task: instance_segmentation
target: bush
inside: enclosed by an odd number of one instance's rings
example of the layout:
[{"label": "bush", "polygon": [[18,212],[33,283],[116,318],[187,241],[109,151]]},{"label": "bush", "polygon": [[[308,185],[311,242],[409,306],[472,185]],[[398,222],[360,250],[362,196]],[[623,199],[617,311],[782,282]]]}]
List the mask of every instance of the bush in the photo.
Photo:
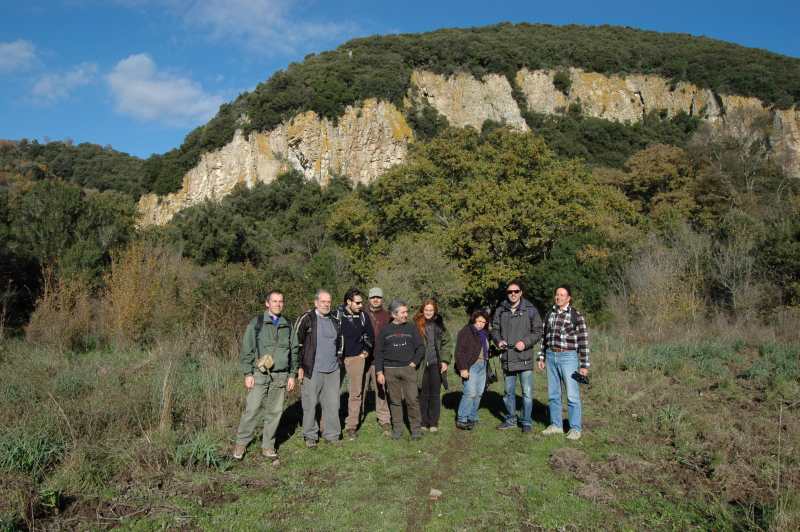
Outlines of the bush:
[{"label": "bush", "polygon": [[76,277],[70,278],[56,277],[52,269],[46,269],[44,273],[43,290],[37,302],[35,310],[26,329],[26,338],[32,343],[51,347],[61,352],[70,351],[83,351],[91,348],[94,344],[91,336],[92,326],[92,310],[95,306],[86,282]]}]

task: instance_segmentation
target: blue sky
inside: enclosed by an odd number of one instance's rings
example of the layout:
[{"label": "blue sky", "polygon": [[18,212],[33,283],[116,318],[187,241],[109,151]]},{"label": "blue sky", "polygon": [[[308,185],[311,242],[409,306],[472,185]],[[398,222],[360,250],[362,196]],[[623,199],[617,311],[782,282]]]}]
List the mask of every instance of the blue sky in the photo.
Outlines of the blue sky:
[{"label": "blue sky", "polygon": [[692,1],[648,2],[635,1],[510,2],[462,1],[267,0],[0,0],[0,139],[72,140],[107,145],[143,157],[179,146],[185,134],[214,115],[220,103],[231,100],[293,61],[300,61],[306,54],[333,48],[350,38],[375,34],[421,32],[446,27],[480,26],[504,21],[561,24],[614,24],[654,30],[703,35],[800,58],[800,39],[797,35],[800,1]]}]

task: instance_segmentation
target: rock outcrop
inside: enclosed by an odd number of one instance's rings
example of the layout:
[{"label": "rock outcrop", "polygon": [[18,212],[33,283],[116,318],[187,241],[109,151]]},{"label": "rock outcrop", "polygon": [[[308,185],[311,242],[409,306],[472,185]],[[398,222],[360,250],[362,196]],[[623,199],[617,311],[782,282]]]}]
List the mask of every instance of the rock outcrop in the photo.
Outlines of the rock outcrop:
[{"label": "rock outcrop", "polygon": [[346,175],[357,183],[367,183],[389,168],[405,159],[408,145],[413,139],[413,133],[401,112],[392,104],[371,99],[356,107],[348,107],[335,125],[311,111],[300,114],[269,132],[255,132],[247,136],[238,130],[230,143],[218,150],[203,154],[200,163],[186,174],[180,191],[163,197],[149,194],[142,197],[138,205],[141,225],[166,224],[178,211],[208,199],[217,200],[229,194],[239,183],[251,188],[257,182],[271,182],[281,173],[293,168],[303,173],[306,178],[325,184],[335,175]]},{"label": "rock outcrop", "polygon": [[[180,210],[208,199],[218,199],[228,194],[240,183],[248,187],[258,182],[270,182],[280,173],[291,168],[301,171],[307,179],[326,184],[333,175],[345,175],[358,183],[368,183],[392,166],[404,161],[413,133],[406,121],[403,112],[390,103],[370,99],[357,106],[348,107],[335,124],[309,111],[298,115],[271,131],[251,133],[248,137],[238,132],[230,143],[219,150],[203,155],[199,164],[185,175],[181,191],[161,198],[153,195],[143,196],[139,204],[141,225],[164,224]],[[757,124],[768,128],[774,156],[792,176],[800,176],[800,109],[774,110],[764,106],[758,99],[733,95],[717,95],[710,90],[682,82],[674,84],[660,76],[646,75],[611,76],[572,68],[567,70],[570,85],[562,93],[553,82],[557,71],[520,69],[513,81],[527,101],[527,111],[549,114],[564,113],[572,104],[579,104],[584,115],[614,121],[635,123],[654,110],[671,117],[683,112],[744,135]],[[479,80],[466,73],[444,76],[425,71],[413,71],[406,106],[428,104],[448,119],[452,126],[481,128],[487,120],[503,123],[520,131],[529,130],[507,77],[491,74]]]}]

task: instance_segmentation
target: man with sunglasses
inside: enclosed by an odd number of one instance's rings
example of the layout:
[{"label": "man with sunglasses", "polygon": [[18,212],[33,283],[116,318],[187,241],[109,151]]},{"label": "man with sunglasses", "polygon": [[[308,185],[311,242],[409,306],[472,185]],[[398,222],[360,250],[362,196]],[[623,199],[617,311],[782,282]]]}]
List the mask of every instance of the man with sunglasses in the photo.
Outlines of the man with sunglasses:
[{"label": "man with sunglasses", "polygon": [[345,432],[349,440],[355,440],[363,405],[363,393],[366,369],[369,365],[368,358],[372,354],[374,343],[374,334],[372,325],[362,308],[365,302],[363,293],[357,288],[350,288],[344,298],[344,304],[337,309],[336,318],[341,322],[344,345],[344,365],[349,381],[348,415],[345,420]]},{"label": "man with sunglasses", "polygon": [[532,427],[534,349],[540,340],[543,332],[543,325],[538,311],[533,304],[523,297],[523,290],[521,281],[514,280],[509,283],[506,290],[507,300],[500,304],[494,314],[491,334],[497,346],[502,350],[501,359],[505,377],[505,400],[506,416],[504,422],[497,427],[500,431],[517,428],[516,384],[519,379],[523,400],[522,416],[519,420],[523,433],[530,433]]}]

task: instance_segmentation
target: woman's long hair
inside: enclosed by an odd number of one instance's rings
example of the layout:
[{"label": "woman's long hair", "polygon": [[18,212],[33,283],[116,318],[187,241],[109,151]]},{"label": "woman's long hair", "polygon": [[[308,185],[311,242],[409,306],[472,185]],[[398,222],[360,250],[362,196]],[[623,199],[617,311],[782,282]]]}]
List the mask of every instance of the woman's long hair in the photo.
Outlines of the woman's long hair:
[{"label": "woman's long hair", "polygon": [[439,309],[436,300],[432,298],[428,298],[423,301],[414,316],[414,320],[421,336],[426,339],[426,320],[423,313],[424,308],[429,305],[432,305],[434,309],[434,315],[431,321],[438,322],[439,318]]}]

